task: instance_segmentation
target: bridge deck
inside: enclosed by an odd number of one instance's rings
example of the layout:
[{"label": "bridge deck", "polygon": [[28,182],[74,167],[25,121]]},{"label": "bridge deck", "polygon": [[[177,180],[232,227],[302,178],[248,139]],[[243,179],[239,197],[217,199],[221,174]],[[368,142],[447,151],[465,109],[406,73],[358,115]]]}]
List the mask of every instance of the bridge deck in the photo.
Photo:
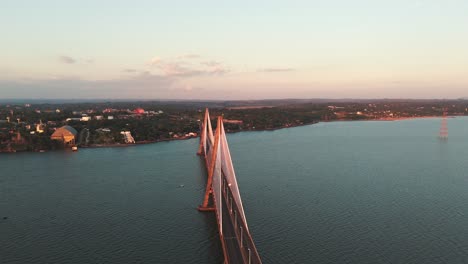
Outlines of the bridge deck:
[{"label": "bridge deck", "polygon": [[[199,208],[200,211],[215,211],[218,222],[218,226],[224,254],[225,263],[244,263],[253,264],[262,263],[248,228],[231,158],[222,120],[222,117],[218,117],[216,132],[216,136],[213,137],[208,110],[206,110],[200,138],[200,145],[197,154],[204,157],[206,166],[208,171],[208,176],[203,203]],[[209,206],[211,196],[214,206]]]},{"label": "bridge deck", "polygon": [[[225,249],[227,256],[225,256],[229,263],[244,263],[241,251],[235,231],[233,223],[231,222],[228,210],[223,210],[222,215],[222,219],[226,219],[226,221],[223,221],[223,237]],[[228,208],[224,196],[222,196],[223,207],[224,209]]]}]

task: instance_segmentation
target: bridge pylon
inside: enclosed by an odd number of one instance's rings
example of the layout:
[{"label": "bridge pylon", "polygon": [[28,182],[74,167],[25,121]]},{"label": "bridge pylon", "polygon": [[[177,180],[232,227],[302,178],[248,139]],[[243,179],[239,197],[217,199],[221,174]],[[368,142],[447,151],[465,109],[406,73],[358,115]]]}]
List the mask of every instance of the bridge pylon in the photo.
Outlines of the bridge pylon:
[{"label": "bridge pylon", "polygon": [[[217,128],[215,132],[213,147],[209,149],[208,153],[203,152],[207,160],[208,176],[203,203],[198,208],[199,211],[214,211],[215,209],[214,205],[210,205],[210,200],[212,200],[213,191],[212,189],[213,177],[215,170],[217,159],[218,150],[220,142],[221,129],[222,123],[222,117],[218,117],[217,124]],[[209,122],[209,118],[208,111],[207,109],[205,117],[208,117],[208,124]],[[209,144],[201,143],[200,148]],[[210,127],[211,129],[211,125],[207,125]],[[207,132],[209,133],[209,128]],[[206,149],[206,147],[203,148]]]},{"label": "bridge pylon", "polygon": [[225,264],[235,263],[254,264],[261,264],[262,262],[252,238],[248,227],[231,156],[224,128],[222,115],[217,118],[217,124],[215,134],[212,133],[208,111],[206,109],[205,117],[200,135],[200,145],[198,153],[202,154],[205,161],[208,176],[202,205],[198,206],[198,210],[203,212],[210,211],[214,211],[217,220],[217,224],[223,252]]},{"label": "bridge pylon", "polygon": [[198,147],[197,155],[204,156],[207,154],[208,149],[213,142],[213,133],[208,109],[206,107],[205,111],[204,118],[203,122],[201,126],[201,130],[199,148]]}]

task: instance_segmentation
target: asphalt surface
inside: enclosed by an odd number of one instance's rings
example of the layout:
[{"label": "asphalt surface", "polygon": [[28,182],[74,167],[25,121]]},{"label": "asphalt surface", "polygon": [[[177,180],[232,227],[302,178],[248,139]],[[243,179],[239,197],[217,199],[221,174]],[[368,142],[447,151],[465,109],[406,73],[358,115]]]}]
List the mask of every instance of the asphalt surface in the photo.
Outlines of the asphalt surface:
[{"label": "asphalt surface", "polygon": [[234,230],[234,226],[229,215],[228,208],[223,194],[222,196],[222,204],[223,202],[222,208],[224,209],[222,213],[223,223],[222,230],[223,228],[223,237],[226,248],[226,252],[227,256],[226,257],[230,263],[244,263],[241,252],[241,249]]}]

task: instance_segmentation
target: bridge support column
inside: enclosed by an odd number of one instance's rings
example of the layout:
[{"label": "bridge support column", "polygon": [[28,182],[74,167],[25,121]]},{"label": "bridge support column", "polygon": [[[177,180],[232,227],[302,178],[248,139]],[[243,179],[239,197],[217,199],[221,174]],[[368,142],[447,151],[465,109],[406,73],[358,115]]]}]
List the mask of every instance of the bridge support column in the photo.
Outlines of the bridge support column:
[{"label": "bridge support column", "polygon": [[208,178],[203,203],[202,205],[198,207],[198,210],[204,212],[209,211],[213,211],[216,209],[213,207],[208,205],[210,197],[212,194],[212,186],[213,176],[215,172],[215,170],[220,139],[222,123],[222,117],[218,117],[217,127],[215,139],[214,144],[212,151],[211,163],[209,169],[208,174]]}]

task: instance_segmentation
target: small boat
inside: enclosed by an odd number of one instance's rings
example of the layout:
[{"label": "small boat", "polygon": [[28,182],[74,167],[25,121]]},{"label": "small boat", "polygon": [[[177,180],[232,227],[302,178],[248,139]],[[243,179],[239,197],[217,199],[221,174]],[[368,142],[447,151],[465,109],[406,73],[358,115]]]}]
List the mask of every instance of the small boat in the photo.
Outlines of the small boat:
[{"label": "small boat", "polygon": [[72,148],[72,151],[78,151],[78,147],[76,146],[72,146],[71,150]]}]

